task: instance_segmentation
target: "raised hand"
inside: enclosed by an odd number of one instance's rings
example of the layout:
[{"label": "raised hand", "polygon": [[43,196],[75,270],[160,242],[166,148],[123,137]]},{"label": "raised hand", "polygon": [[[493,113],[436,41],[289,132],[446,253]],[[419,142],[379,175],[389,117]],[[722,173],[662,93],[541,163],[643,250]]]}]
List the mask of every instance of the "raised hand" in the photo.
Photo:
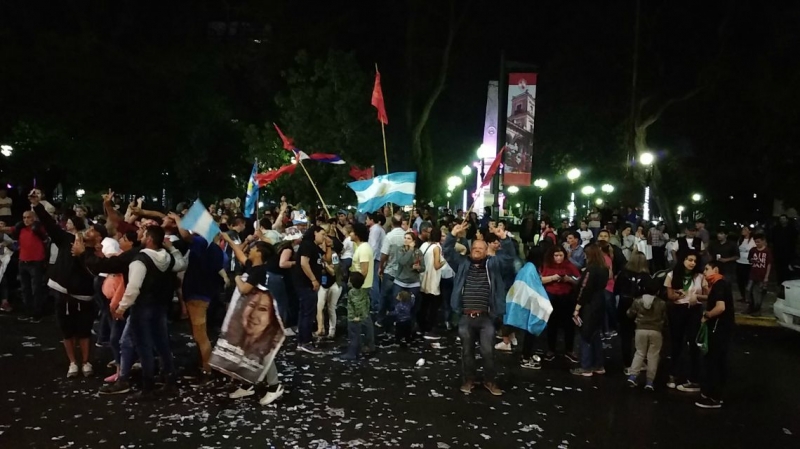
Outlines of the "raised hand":
[{"label": "raised hand", "polygon": [[73,257],[78,257],[82,255],[85,251],[85,246],[82,235],[79,232],[76,237],[71,249],[71,253]]}]

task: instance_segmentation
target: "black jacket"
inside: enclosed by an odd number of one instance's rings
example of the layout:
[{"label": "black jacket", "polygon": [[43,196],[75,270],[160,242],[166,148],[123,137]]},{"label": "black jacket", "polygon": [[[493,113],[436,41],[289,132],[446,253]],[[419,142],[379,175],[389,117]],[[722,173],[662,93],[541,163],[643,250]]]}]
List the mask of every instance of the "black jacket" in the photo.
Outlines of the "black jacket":
[{"label": "black jacket", "polygon": [[74,235],[61,229],[46,210],[43,205],[39,204],[33,209],[52,241],[58,248],[58,255],[55,263],[48,274],[51,280],[66,290],[68,294],[75,296],[88,297],[88,299],[80,298],[86,300],[90,300],[94,293],[94,278],[85,265],[86,253],[79,257],[73,257],[71,251],[75,239]]},{"label": "black jacket", "polygon": [[141,248],[137,247],[119,254],[120,255],[105,258],[99,257],[93,253],[89,252],[85,255],[85,264],[88,270],[95,274],[103,273],[114,274],[122,274],[126,285],[128,281],[129,266],[139,253]]}]

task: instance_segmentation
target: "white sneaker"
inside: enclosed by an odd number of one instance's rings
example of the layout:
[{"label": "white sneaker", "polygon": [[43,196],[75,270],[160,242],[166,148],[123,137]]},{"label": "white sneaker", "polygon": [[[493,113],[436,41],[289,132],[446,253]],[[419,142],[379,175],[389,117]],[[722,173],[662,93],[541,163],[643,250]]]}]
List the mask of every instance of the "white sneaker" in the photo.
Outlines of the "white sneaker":
[{"label": "white sneaker", "polygon": [[255,394],[254,388],[252,387],[251,387],[247,389],[239,388],[235,391],[229,394],[229,398],[233,399],[237,399],[251,396]]},{"label": "white sneaker", "polygon": [[512,349],[512,345],[510,343],[500,342],[495,345],[495,349],[502,351],[509,351],[509,353]]},{"label": "white sneaker", "polygon": [[293,337],[297,334],[290,328],[285,328],[284,333],[285,336],[288,337]]},{"label": "white sneaker", "polygon": [[88,377],[93,375],[93,368],[90,362],[85,362],[82,366],[81,370],[84,376]]},{"label": "white sneaker", "polygon": [[79,373],[78,365],[74,363],[70,363],[68,370],[67,377],[70,378],[77,377]]},{"label": "white sneaker", "polygon": [[259,402],[262,405],[268,405],[274,402],[282,396],[284,392],[284,389],[282,385],[279,385],[277,390],[274,392],[270,392],[268,391],[265,395]]},{"label": "white sneaker", "polygon": [[515,334],[511,334],[510,337],[510,341],[512,346],[517,346],[518,344],[517,338],[516,338]]},{"label": "white sneaker", "polygon": [[141,364],[140,362],[136,362],[132,364],[131,369],[134,370],[140,370],[142,369]]}]

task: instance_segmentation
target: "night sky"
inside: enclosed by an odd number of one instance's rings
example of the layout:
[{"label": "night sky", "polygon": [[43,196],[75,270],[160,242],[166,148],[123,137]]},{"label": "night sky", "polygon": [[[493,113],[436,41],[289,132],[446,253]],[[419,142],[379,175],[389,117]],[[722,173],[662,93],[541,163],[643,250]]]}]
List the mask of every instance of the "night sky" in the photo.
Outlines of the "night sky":
[{"label": "night sky", "polygon": [[[87,139],[100,155],[103,147],[164,157],[164,151],[148,153],[149,144],[127,145],[141,134],[133,122],[146,126],[150,116],[161,114],[173,120],[196,108],[180,103],[181,91],[196,83],[215,83],[238,122],[260,125],[280,118],[273,99],[286,86],[282,75],[300,49],[320,58],[330,49],[353,51],[363,72],[371,77],[374,62],[380,65],[390,125],[387,129],[392,165],[402,169],[415,168],[408,151],[410,131],[404,116],[410,86],[423,99],[438,71],[447,25],[449,2],[399,1],[300,2],[242,2],[115,2],[113,6],[78,0],[54,5],[43,2],[14,2],[0,6],[0,44],[7,59],[0,74],[0,140],[10,140],[21,122],[63,126],[67,135]],[[797,26],[800,22],[800,6],[790,2],[744,2],[643,1],[641,6],[637,99],[650,98],[645,113],[698,88],[698,94],[671,106],[648,131],[648,144],[659,156],[665,193],[679,201],[694,190],[718,201],[761,193],[762,207],[774,197],[798,201],[787,181],[796,171],[798,100],[800,96]],[[534,175],[556,179],[571,165],[584,168],[588,182],[625,182],[626,132],[631,111],[631,81],[636,1],[614,2],[456,1],[455,15],[466,14],[456,36],[445,90],[434,107],[428,126],[436,169],[444,178],[472,159],[481,142],[487,82],[498,77],[501,50],[509,60],[538,65]],[[207,53],[209,22],[244,20],[264,32],[260,58],[227,60],[225,76],[218,76],[212,62],[205,73],[194,57]],[[217,133],[213,147],[241,151],[241,136],[228,131]],[[420,20],[413,46],[407,44],[407,23],[415,13]],[[179,122],[164,139],[178,147],[186,137]],[[181,80],[169,72],[187,61],[195,63]],[[413,50],[417,80],[411,84],[406,57]],[[757,206],[735,200],[721,209],[739,211]],[[55,169],[51,176],[76,182]]]}]

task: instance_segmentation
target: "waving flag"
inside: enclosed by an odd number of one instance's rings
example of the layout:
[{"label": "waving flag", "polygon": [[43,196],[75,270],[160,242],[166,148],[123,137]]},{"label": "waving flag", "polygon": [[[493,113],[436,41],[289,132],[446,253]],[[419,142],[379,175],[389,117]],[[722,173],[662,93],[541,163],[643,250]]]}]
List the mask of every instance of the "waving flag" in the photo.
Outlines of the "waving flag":
[{"label": "waving flag", "polygon": [[341,157],[335,154],[321,153],[313,153],[309,155],[302,151],[296,149],[295,152],[297,158],[298,156],[300,160],[313,160],[324,163],[328,163],[332,164],[341,165],[346,163]]},{"label": "waving flag", "polygon": [[506,149],[505,145],[497,154],[493,162],[489,168],[485,173],[485,175],[481,185],[481,189],[487,186],[491,183],[493,178],[496,173],[503,158],[501,157]]},{"label": "waving flag", "polygon": [[383,94],[382,92],[380,72],[378,71],[376,65],[376,72],[373,92],[372,95],[371,103],[377,110],[378,116],[378,120],[385,125],[388,125],[388,117],[386,113]]},{"label": "waving flag", "polygon": [[296,168],[296,164],[288,164],[276,170],[272,170],[265,173],[256,174],[254,178],[257,183],[259,187],[263,187],[276,180],[281,176],[286,174],[290,174],[294,172]]},{"label": "waving flag", "polygon": [[352,166],[349,172],[350,176],[357,180],[363,180],[370,179],[374,177],[374,171],[373,167],[361,169],[355,166]]},{"label": "waving flag", "polygon": [[294,151],[295,149],[294,143],[293,139],[290,138],[285,135],[275,123],[273,123],[273,124],[281,139],[283,143],[283,148],[287,150],[288,151]]},{"label": "waving flag", "polygon": [[214,238],[220,231],[219,227],[202,202],[198,199],[193,204],[181,221],[181,228],[191,231],[205,239],[210,246]]},{"label": "waving flag", "polygon": [[535,335],[539,336],[546,327],[549,317],[553,310],[549,297],[543,286],[537,270],[533,264],[529,262],[524,265],[517,275],[513,284],[506,297],[506,312],[504,318],[504,324],[525,330]]},{"label": "waving flag", "polygon": [[413,204],[415,194],[416,172],[401,172],[378,176],[373,179],[348,183],[348,186],[356,193],[358,202],[358,212],[363,213],[376,211],[388,203],[392,203],[400,206],[404,206]]},{"label": "waving flag", "polygon": [[259,196],[259,186],[255,178],[258,170],[257,163],[255,161],[248,181],[244,211],[244,218],[249,218],[256,212]]}]

